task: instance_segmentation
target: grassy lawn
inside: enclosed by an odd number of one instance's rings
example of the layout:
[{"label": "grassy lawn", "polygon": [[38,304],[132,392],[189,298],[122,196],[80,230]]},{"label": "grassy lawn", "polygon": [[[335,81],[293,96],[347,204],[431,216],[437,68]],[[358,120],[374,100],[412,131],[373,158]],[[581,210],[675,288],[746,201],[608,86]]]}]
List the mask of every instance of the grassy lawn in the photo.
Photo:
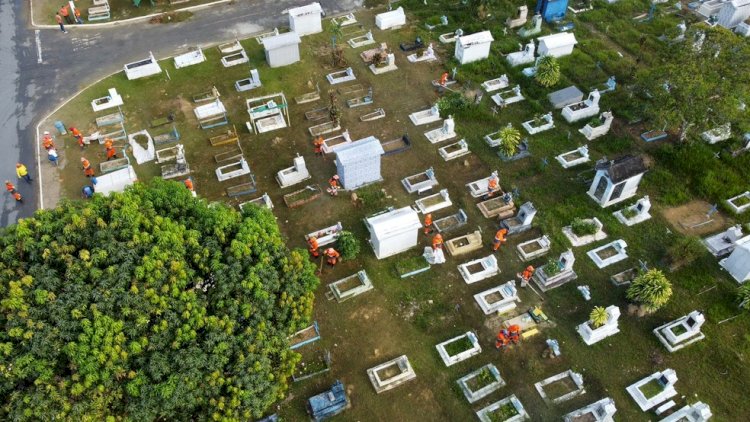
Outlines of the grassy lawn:
[{"label": "grassy lawn", "polygon": [[[110,14],[110,20],[104,20],[88,21],[88,9],[94,6],[94,0],[76,0],[75,5],[81,12],[81,17],[85,23],[95,23],[110,22],[138,17],[158,13],[162,13],[173,12],[179,9],[213,2],[217,0],[192,0],[184,1],[154,0],[154,5],[151,4],[149,0],[142,0],[139,7],[135,6],[132,0],[109,0]],[[42,25],[52,25],[56,24],[55,15],[63,4],[67,4],[67,1],[35,0],[32,4],[33,6],[32,11],[35,23]],[[178,16],[177,19],[183,19],[187,16]]]},{"label": "grassy lawn", "polygon": [[[131,133],[147,127],[150,120],[173,112],[199,197],[234,205],[253,197],[229,199],[225,189],[241,182],[236,179],[221,183],[216,180],[214,156],[232,147],[211,147],[207,139],[227,130],[227,126],[205,131],[197,128],[191,96],[216,86],[229,113],[230,124],[239,128],[241,147],[255,175],[260,193],[268,192],[275,205],[274,213],[290,247],[305,247],[304,234],[339,222],[362,241],[362,253],[356,260],[323,269],[314,314],[323,338],[314,345],[332,353],[332,371],[295,384],[277,411],[287,420],[304,420],[304,400],[328,388],[336,378],[344,381],[353,406],[335,420],[426,420],[472,421],[473,412],[503,397],[516,393],[534,420],[551,420],[605,396],[615,399],[619,420],[647,420],[625,391],[625,387],[658,369],[675,368],[680,378],[675,388],[692,402],[701,399],[725,420],[740,420],[750,409],[744,394],[750,375],[744,361],[750,351],[749,320],[746,315],[719,326],[718,322],[739,313],[734,297],[736,287],[708,253],[690,265],[669,275],[675,293],[667,307],[643,319],[626,315],[625,289],[614,287],[608,278],[645,260],[651,268],[661,266],[667,248],[679,235],[661,214],[667,207],[687,202],[693,194],[680,178],[663,169],[666,144],[645,144],[637,138],[643,127],[626,124],[638,111],[628,104],[627,81],[641,33],[647,34],[646,51],[659,31],[680,21],[673,15],[656,18],[651,25],[634,29],[630,11],[648,11],[647,2],[624,2],[588,13],[606,13],[610,26],[584,14],[575,31],[580,43],[572,55],[559,59],[564,79],[554,88],[545,90],[521,74],[521,68],[510,68],[499,54],[517,50],[519,39],[513,35],[504,36],[499,23],[516,9],[510,2],[501,2],[490,23],[469,22],[464,6],[443,5],[452,23],[465,18],[465,32],[491,26],[495,38],[490,59],[458,68],[459,88],[472,99],[481,82],[507,73],[512,84],[520,83],[526,100],[493,114],[489,94],[480,103],[455,114],[456,130],[468,143],[472,154],[450,162],[442,161],[435,146],[426,141],[422,133],[440,125],[414,127],[407,114],[427,108],[439,98],[429,82],[456,64],[451,61],[453,45],[439,45],[437,35],[454,30],[455,25],[429,32],[416,22],[398,31],[373,31],[376,42],[387,42],[396,54],[397,71],[375,76],[363,64],[356,49],[345,48],[345,57],[363,87],[373,86],[374,105],[350,109],[343,101],[362,94],[338,95],[343,125],[355,140],[371,135],[387,141],[408,133],[413,142],[410,151],[382,158],[383,183],[356,191],[365,204],[357,208],[346,195],[326,196],[293,210],[284,206],[282,197],[305,184],[281,190],[274,179],[275,172],[290,166],[297,152],[305,157],[313,182],[323,186],[335,170],[332,156],[314,157],[305,112],[328,105],[329,38],[325,33],[303,38],[302,62],[278,69],[267,68],[262,50],[254,39],[242,41],[253,67],[259,70],[263,87],[237,94],[233,82],[248,76],[248,66],[222,67],[217,49],[206,49],[207,62],[177,70],[169,60],[160,64],[169,73],[131,82],[121,72],[87,89],[52,118],[90,133],[96,128],[89,102],[115,87],[125,100],[126,129]],[[397,275],[414,267],[406,259],[418,256],[431,239],[420,234],[420,247],[383,260],[377,260],[367,244],[363,217],[387,206],[409,206],[417,197],[406,193],[399,180],[433,166],[440,188],[449,190],[454,206],[434,213],[435,220],[464,208],[470,224],[445,240],[481,228],[486,247],[404,280]],[[514,253],[517,244],[545,234],[553,241],[551,253],[532,262],[537,268],[570,247],[560,228],[577,218],[599,218],[609,238],[574,250],[578,280],[544,294],[544,301],[527,289],[520,289],[519,313],[540,304],[552,322],[539,326],[541,332],[502,352],[494,350],[494,340],[503,317],[483,315],[472,295],[510,280],[525,266]],[[611,109],[617,119],[610,134],[589,143],[592,162],[565,171],[553,157],[587,143],[577,130],[586,123],[568,125],[555,110],[555,129],[528,137],[532,157],[504,164],[481,137],[510,123],[520,129],[520,123],[549,110],[546,94],[573,84],[585,91],[615,74],[619,81],[617,92],[602,95],[602,111]],[[519,190],[518,205],[531,200],[539,211],[531,231],[510,237],[497,254],[501,274],[467,286],[455,266],[491,253],[490,242],[499,222],[483,218],[464,185],[498,169],[503,191]],[[653,219],[629,228],[619,223],[611,213],[634,202],[636,198],[604,211],[585,194],[593,175],[593,160],[629,153],[644,153],[657,168],[647,173],[638,195],[650,194]],[[291,127],[257,136],[244,130],[246,98],[283,92],[290,104]],[[667,353],[650,330],[696,309],[704,310],[706,339],[674,354]],[[533,383],[569,369],[582,373],[587,393],[554,407],[546,406],[534,388]],[[418,378],[392,392],[376,395],[365,370],[402,354],[407,354]],[[620,305],[620,333],[589,348],[574,331],[595,306]],[[478,403],[468,405],[454,380],[489,362],[496,365],[507,385]],[[470,330],[476,333],[484,351],[479,355],[446,369],[433,345]],[[376,289],[342,303],[326,300],[327,284],[348,276],[364,268]],[[81,153],[68,136],[61,155],[60,177],[66,197],[77,198],[85,179],[78,165]],[[584,253],[617,238],[627,241],[629,259],[600,271]],[[409,64],[397,45],[418,35],[431,42],[445,63]],[[542,359],[546,338],[558,339],[563,356],[556,359]],[[292,98],[313,90],[320,84],[322,100],[297,106]],[[136,165],[140,181],[159,176],[159,164]],[[385,109],[387,118],[361,123],[358,117],[378,107]],[[97,169],[105,149],[94,144],[84,152]],[[422,2],[408,0],[402,5],[424,19],[435,14],[423,10]],[[575,286],[589,284],[594,299],[586,303]],[[374,28],[371,12],[360,12],[357,18],[368,28]]]}]

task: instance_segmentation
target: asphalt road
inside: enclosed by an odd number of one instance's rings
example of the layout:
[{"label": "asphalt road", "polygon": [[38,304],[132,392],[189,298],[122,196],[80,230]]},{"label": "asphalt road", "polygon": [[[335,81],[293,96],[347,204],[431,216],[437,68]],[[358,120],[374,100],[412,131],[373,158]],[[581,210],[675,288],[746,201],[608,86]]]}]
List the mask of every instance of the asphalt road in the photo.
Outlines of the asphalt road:
[{"label": "asphalt road", "polygon": [[[245,38],[255,33],[278,26],[288,26],[288,17],[281,13],[286,9],[310,3],[312,0],[280,0],[274,1],[240,0],[197,11],[189,21],[171,24],[130,23],[98,28],[78,28],[66,25],[67,35],[56,29],[34,29],[30,27],[29,3],[10,0],[0,0],[0,116],[0,178],[16,182],[15,163],[20,161],[26,164],[34,180],[31,186],[22,181],[15,183],[24,197],[24,203],[20,205],[8,194],[2,193],[0,200],[0,226],[4,227],[32,214],[37,207],[36,125],[61,103],[84,87],[110,74],[122,69],[123,64],[143,58],[151,51],[158,59],[186,51],[191,46],[217,43],[237,38]],[[318,0],[328,16],[354,10],[361,6],[363,0]],[[48,165],[45,158],[41,165]]]}]

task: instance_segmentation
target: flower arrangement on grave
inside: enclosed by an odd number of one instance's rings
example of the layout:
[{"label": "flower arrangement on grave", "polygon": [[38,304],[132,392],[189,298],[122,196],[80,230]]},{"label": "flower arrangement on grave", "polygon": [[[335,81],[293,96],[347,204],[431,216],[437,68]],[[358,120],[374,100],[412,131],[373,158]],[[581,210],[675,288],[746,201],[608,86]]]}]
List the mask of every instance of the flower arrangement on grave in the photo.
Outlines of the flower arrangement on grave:
[{"label": "flower arrangement on grave", "polygon": [[635,217],[638,213],[635,207],[627,207],[621,211],[622,216],[626,219],[631,219]]},{"label": "flower arrangement on grave", "polygon": [[502,153],[507,157],[511,157],[517,153],[519,148],[521,139],[521,135],[520,131],[516,129],[509,124],[505,128],[501,129],[498,135],[500,141],[499,148]]},{"label": "flower arrangement on grave", "polygon": [[545,120],[545,115],[541,114],[536,114],[533,119],[531,125],[534,127],[539,127],[544,125],[548,123],[546,119]]},{"label": "flower arrangement on grave", "polygon": [[589,121],[588,124],[591,128],[594,128],[600,126],[604,124],[604,121],[598,116],[596,116]]},{"label": "flower arrangement on grave", "polygon": [[555,258],[550,258],[543,268],[545,276],[546,274],[549,278],[549,276],[553,276],[558,274],[561,270],[558,260],[554,259]]},{"label": "flower arrangement on grave", "polygon": [[634,279],[626,293],[626,298],[632,302],[632,308],[628,309],[632,312],[635,311],[641,316],[655,311],[664,306],[669,300],[672,294],[671,283],[659,269],[652,269],[639,275]]},{"label": "flower arrangement on grave", "polygon": [[555,57],[548,55],[541,57],[538,62],[536,68],[535,80],[544,87],[551,87],[555,85],[559,82],[561,76],[559,63]]},{"label": "flower arrangement on grave", "polygon": [[608,320],[608,315],[605,308],[600,306],[596,306],[591,312],[589,316],[589,322],[592,328],[596,329],[606,324]]},{"label": "flower arrangement on grave", "polygon": [[337,249],[340,253],[342,258],[347,261],[355,259],[360,251],[360,243],[358,239],[352,233],[348,231],[341,231],[337,240]]},{"label": "flower arrangement on grave", "polygon": [[579,237],[588,235],[592,235],[598,232],[598,228],[594,221],[586,219],[579,218],[575,218],[571,224],[571,229],[574,234]]}]

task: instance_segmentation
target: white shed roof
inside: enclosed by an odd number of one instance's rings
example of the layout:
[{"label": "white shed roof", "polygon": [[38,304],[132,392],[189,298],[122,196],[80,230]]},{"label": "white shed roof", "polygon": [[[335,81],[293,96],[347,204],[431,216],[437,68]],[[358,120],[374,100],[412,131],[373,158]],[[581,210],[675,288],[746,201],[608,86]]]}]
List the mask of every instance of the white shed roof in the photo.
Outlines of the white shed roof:
[{"label": "white shed roof", "polygon": [[728,2],[728,4],[730,4],[736,9],[737,9],[741,8],[750,4],[750,0],[733,0]]},{"label": "white shed roof", "polygon": [[577,44],[577,41],[573,33],[563,32],[538,38],[540,49],[542,45],[545,45],[547,49],[552,49]]},{"label": "white shed roof", "polygon": [[290,32],[272,36],[270,36],[262,39],[266,51],[271,50],[290,45],[294,44],[298,44],[302,41],[299,36],[296,32]]},{"label": "white shed roof", "polygon": [[725,259],[720,262],[721,266],[725,268],[735,280],[741,283],[747,281],[750,277],[750,236],[740,239],[736,242],[736,246],[733,252]]},{"label": "white shed roof", "polygon": [[476,33],[459,37],[457,42],[462,46],[467,46],[473,44],[478,44],[489,43],[495,40],[494,39],[489,31],[484,31]]},{"label": "white shed roof", "polygon": [[301,16],[311,14],[322,14],[323,10],[321,6],[318,2],[316,2],[303,6],[289,9],[287,13],[291,16]]},{"label": "white shed roof", "polygon": [[405,207],[381,214],[375,216],[367,219],[367,223],[371,227],[373,235],[379,239],[385,239],[397,234],[412,230],[418,229],[422,227],[418,214],[415,210],[410,207]]},{"label": "white shed roof", "polygon": [[336,160],[344,165],[355,163],[364,159],[368,159],[374,156],[378,156],[383,155],[384,151],[380,142],[377,138],[373,136],[368,137],[340,147],[335,150],[336,154]]}]

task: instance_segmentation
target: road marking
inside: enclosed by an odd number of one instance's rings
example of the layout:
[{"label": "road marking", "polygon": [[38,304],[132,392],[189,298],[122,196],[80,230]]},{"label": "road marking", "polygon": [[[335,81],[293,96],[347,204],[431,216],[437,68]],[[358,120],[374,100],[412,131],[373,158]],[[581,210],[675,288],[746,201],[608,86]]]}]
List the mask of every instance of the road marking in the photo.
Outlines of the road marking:
[{"label": "road marking", "polygon": [[37,49],[38,57],[37,63],[40,64],[43,62],[42,56],[42,52],[40,36],[40,30],[35,30],[35,40]]},{"label": "road marking", "polygon": [[101,33],[96,33],[90,36],[78,37],[72,37],[71,39],[73,46],[73,51],[79,51],[87,49],[97,44],[100,39],[102,38]]}]

